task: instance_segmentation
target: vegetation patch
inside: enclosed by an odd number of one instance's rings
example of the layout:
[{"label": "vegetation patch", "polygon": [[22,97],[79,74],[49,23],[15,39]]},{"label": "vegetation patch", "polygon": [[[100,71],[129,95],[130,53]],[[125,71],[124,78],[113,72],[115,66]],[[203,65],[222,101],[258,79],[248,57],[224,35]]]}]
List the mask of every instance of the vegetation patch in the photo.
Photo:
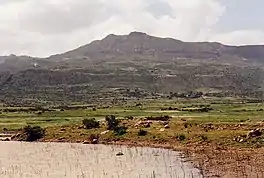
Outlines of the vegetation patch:
[{"label": "vegetation patch", "polygon": [[115,135],[121,136],[127,133],[127,130],[128,128],[124,126],[119,126],[117,127],[116,127],[114,131]]},{"label": "vegetation patch", "polygon": [[179,134],[176,136],[177,140],[182,141],[186,140],[186,135],[184,134]]},{"label": "vegetation patch", "polygon": [[111,116],[106,116],[105,121],[106,119],[107,125],[107,129],[110,130],[117,130],[118,128],[118,126],[120,122],[120,120],[116,119],[117,118],[113,115],[109,115]]},{"label": "vegetation patch", "polygon": [[45,133],[45,129],[44,129],[39,126],[28,126],[30,125],[26,126],[22,129],[21,133],[18,134],[13,137],[13,140],[23,141],[32,142],[40,139],[44,137]]},{"label": "vegetation patch", "polygon": [[100,125],[99,121],[96,121],[95,118],[91,118],[93,119],[84,119],[82,122],[85,128],[88,129],[99,128],[100,126]]},{"label": "vegetation patch", "polygon": [[155,117],[151,116],[145,118],[148,120],[153,121],[169,121],[167,120],[171,119],[171,117],[167,115],[163,116],[159,116]]},{"label": "vegetation patch", "polygon": [[148,133],[146,130],[140,129],[138,132],[138,136],[146,136]]}]

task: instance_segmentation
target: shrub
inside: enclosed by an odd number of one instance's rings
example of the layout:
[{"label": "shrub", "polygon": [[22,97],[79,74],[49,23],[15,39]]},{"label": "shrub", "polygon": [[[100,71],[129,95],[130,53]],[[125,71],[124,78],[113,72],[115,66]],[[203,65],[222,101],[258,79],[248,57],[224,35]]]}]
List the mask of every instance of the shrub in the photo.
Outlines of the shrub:
[{"label": "shrub", "polygon": [[152,116],[148,117],[146,117],[147,120],[158,121],[169,121],[169,120],[171,117],[167,115],[163,116],[153,117]]},{"label": "shrub", "polygon": [[110,116],[106,116],[105,121],[106,119],[107,125],[107,129],[110,130],[116,130],[117,129],[120,122],[120,121],[115,118],[116,117],[112,115]]},{"label": "shrub", "polygon": [[138,133],[138,136],[146,136],[148,132],[145,130],[140,129]]},{"label": "shrub", "polygon": [[22,141],[28,141],[30,142],[35,141],[43,137],[45,133],[45,129],[42,128],[38,126],[27,126],[23,128],[22,133],[23,136]]},{"label": "shrub", "polygon": [[127,133],[127,127],[123,126],[119,126],[121,127],[117,127],[114,129],[114,133],[119,136],[123,135]]},{"label": "shrub", "polygon": [[91,118],[93,119],[84,119],[82,122],[86,129],[100,128],[99,127],[99,121],[96,121],[95,118]]},{"label": "shrub", "polygon": [[179,134],[178,136],[177,134],[177,139],[180,141],[184,141],[186,138],[185,134]]},{"label": "shrub", "polygon": [[184,123],[184,127],[187,128],[188,128],[188,124],[186,123]]},{"label": "shrub", "polygon": [[206,135],[202,135],[200,136],[203,141],[209,140],[208,139],[208,137]]}]

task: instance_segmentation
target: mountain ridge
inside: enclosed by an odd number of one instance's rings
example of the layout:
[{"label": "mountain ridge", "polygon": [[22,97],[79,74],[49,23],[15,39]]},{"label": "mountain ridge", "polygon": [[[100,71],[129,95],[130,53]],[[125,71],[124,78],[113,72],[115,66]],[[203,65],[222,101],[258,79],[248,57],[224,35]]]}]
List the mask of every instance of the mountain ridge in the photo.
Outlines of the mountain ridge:
[{"label": "mountain ridge", "polygon": [[[6,56],[0,56],[0,63],[3,63],[3,59],[9,59],[10,57],[17,58],[23,58],[27,57],[32,59],[43,60],[48,59],[52,60],[53,59],[62,60],[66,58],[76,58],[76,56],[82,57],[84,56],[88,57],[95,58],[103,53],[110,53],[116,52],[112,55],[117,54],[130,55],[134,52],[136,54],[142,54],[147,51],[149,55],[156,53],[162,52],[168,55],[173,57],[200,58],[217,58],[221,55],[238,56],[247,59],[254,59],[260,62],[259,59],[264,57],[264,45],[236,45],[238,46],[227,45],[217,42],[186,42],[172,38],[167,37],[165,38],[152,36],[142,32],[138,32],[134,31],[127,35],[119,35],[111,34],[100,40],[96,40],[69,51],[63,53],[52,55],[48,57],[44,58],[40,58],[27,56],[18,56],[14,55]],[[126,45],[122,51],[122,46],[119,44]],[[126,47],[128,49],[124,49]]]},{"label": "mountain ridge", "polygon": [[0,65],[0,101],[5,102],[9,102],[13,101],[25,103],[57,101],[63,102],[74,101],[90,102],[100,98],[124,97],[130,95],[131,90],[140,91],[145,93],[139,96],[151,96],[156,93],[161,95],[172,92],[193,91],[218,91],[221,93],[230,93],[242,95],[259,96],[259,93],[264,91],[264,45],[238,46],[228,46],[220,43],[202,42],[185,42],[169,38],[162,38],[150,36],[144,33],[138,32],[133,32],[128,35],[109,35],[103,39],[95,41],[74,50],[45,58],[33,58],[26,56],[21,57],[13,55],[5,58]]}]

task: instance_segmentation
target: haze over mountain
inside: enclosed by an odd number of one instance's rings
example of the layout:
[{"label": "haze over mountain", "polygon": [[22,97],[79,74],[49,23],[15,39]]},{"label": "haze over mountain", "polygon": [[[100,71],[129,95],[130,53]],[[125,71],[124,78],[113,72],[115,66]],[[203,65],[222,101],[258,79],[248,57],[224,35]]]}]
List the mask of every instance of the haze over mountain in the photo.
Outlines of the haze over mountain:
[{"label": "haze over mountain", "polygon": [[26,56],[15,56],[15,55],[0,57],[0,86],[2,94],[2,100],[9,100],[9,98],[20,98],[22,97],[26,100],[55,100],[65,98],[75,98],[72,100],[90,100],[93,92],[93,96],[114,89],[133,89],[138,88],[143,91],[160,93],[184,91],[188,90],[219,91],[245,93],[250,93],[258,91],[262,91],[263,79],[264,53],[264,45],[238,46],[229,46],[214,42],[185,42],[170,38],[161,38],[147,35],[146,33],[137,32],[133,32],[128,35],[109,35],[102,40],[94,41],[89,44],[68,52],[51,56],[47,58],[34,58]]}]

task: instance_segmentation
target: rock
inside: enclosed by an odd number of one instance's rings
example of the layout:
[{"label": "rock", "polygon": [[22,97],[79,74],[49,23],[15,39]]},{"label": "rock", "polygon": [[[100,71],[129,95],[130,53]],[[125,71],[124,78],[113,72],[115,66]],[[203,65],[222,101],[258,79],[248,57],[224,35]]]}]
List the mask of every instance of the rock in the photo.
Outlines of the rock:
[{"label": "rock", "polygon": [[144,128],[148,128],[151,127],[150,123],[145,123],[144,126]]},{"label": "rock", "polygon": [[139,121],[133,126],[137,127],[141,125],[142,121]]},{"label": "rock", "polygon": [[8,138],[6,138],[2,141],[10,141],[10,139]]},{"label": "rock", "polygon": [[83,144],[90,144],[90,142],[88,141],[84,141]]},{"label": "rock", "polygon": [[257,137],[262,135],[262,133],[260,129],[258,128],[253,130],[252,130],[248,132],[247,137],[248,138]]},{"label": "rock", "polygon": [[121,152],[119,152],[115,155],[118,156],[122,156],[125,155]]},{"label": "rock", "polygon": [[239,142],[240,143],[244,142],[245,138],[244,140],[243,136],[239,136],[235,138],[232,140]]},{"label": "rock", "polygon": [[161,128],[160,131],[163,132],[165,131],[165,128]]},{"label": "rock", "polygon": [[98,144],[98,139],[93,139],[91,143],[94,144]]},{"label": "rock", "polygon": [[101,135],[105,135],[105,134],[109,133],[109,130],[101,132]]},{"label": "rock", "polygon": [[167,121],[162,121],[161,124],[165,125],[163,126],[169,125],[169,122]]},{"label": "rock", "polygon": [[78,129],[85,129],[85,126],[78,126]]},{"label": "rock", "polygon": [[170,127],[168,124],[163,127],[166,129],[170,128]]},{"label": "rock", "polygon": [[21,135],[21,133],[16,133],[18,134],[15,134],[11,136],[11,140],[13,140],[20,137]]},{"label": "rock", "polygon": [[67,131],[65,130],[67,129],[63,128],[59,130],[62,132]]},{"label": "rock", "polygon": [[151,127],[152,122],[150,121],[140,121],[135,124],[136,129],[138,127],[142,127],[147,128]]},{"label": "rock", "polygon": [[61,141],[67,139],[65,137],[61,137],[57,140]]}]

